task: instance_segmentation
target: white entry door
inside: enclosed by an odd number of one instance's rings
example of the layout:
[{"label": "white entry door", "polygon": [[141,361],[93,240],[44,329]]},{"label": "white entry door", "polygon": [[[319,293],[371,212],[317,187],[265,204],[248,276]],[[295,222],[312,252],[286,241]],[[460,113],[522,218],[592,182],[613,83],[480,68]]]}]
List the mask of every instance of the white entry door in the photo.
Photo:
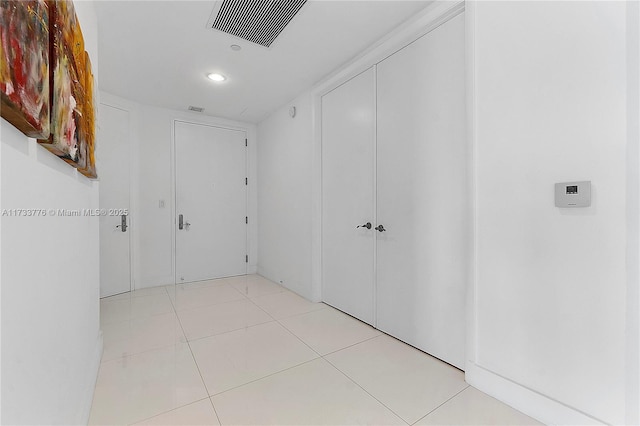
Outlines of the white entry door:
[{"label": "white entry door", "polygon": [[247,262],[247,183],[246,160],[246,133],[242,131],[176,121],[175,126],[176,213],[175,266],[177,283],[196,281],[246,274]]},{"label": "white entry door", "polygon": [[377,233],[377,314],[378,328],[460,368],[464,368],[465,318],[465,301],[469,236],[469,219],[467,162],[468,154],[465,135],[464,15],[459,15],[378,64],[377,220],[387,231]]},{"label": "white entry door", "polygon": [[100,296],[104,297],[130,291],[131,287],[129,211],[130,205],[130,178],[129,159],[130,155],[129,126],[129,112],[109,105],[100,104],[99,142],[96,147],[96,157],[100,188],[99,193],[99,204],[101,209],[107,213],[99,216],[100,238]]},{"label": "white entry door", "polygon": [[322,227],[322,263],[323,301],[372,325],[375,321],[374,284],[375,202],[375,75],[372,67],[322,97],[322,194],[323,198]]}]

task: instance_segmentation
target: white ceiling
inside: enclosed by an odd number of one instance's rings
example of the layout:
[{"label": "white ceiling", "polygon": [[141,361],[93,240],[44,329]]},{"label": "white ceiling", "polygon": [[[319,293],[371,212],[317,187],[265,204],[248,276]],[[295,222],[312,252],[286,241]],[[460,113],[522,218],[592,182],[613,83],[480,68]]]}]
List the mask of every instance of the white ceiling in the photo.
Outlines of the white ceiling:
[{"label": "white ceiling", "polygon": [[[429,1],[374,0],[344,1],[310,0],[268,49],[205,27],[213,9],[214,1],[96,1],[99,29],[99,85],[101,90],[148,105],[185,110],[191,105],[205,108],[205,114],[248,122],[259,122],[275,109],[283,105],[354,57],[383,36],[427,6]],[[209,72],[219,72],[229,77],[226,82],[217,85],[206,78]],[[230,44],[240,45],[243,49],[237,52],[230,50]]]}]

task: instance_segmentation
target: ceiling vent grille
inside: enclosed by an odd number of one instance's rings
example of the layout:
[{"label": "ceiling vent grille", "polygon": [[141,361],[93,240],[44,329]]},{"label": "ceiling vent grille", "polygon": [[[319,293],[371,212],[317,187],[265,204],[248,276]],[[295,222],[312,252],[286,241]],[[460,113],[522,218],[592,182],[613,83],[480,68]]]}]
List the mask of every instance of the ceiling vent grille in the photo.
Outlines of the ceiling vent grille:
[{"label": "ceiling vent grille", "polygon": [[268,48],[275,40],[308,0],[223,0],[215,5],[209,24],[211,28],[224,32]]}]

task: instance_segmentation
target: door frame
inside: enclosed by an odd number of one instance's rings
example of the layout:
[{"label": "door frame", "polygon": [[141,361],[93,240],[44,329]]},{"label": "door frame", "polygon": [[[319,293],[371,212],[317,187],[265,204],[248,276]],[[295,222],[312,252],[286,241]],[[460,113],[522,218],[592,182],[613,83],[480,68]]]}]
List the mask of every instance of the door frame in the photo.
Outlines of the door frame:
[{"label": "door frame", "polygon": [[130,287],[129,291],[133,291],[137,289],[137,285],[136,275],[137,269],[135,263],[135,248],[134,243],[137,237],[136,222],[136,211],[133,194],[134,188],[134,172],[133,164],[137,161],[136,150],[134,150],[135,128],[134,120],[136,120],[135,113],[135,109],[127,102],[122,102],[106,93],[100,91],[100,98],[98,104],[98,114],[101,105],[127,112],[129,115],[128,132],[129,178],[129,192],[128,197],[129,205],[128,226],[129,248],[129,267]]},{"label": "door frame", "polygon": [[176,139],[175,131],[176,123],[190,124],[244,132],[247,140],[247,145],[245,153],[245,164],[248,181],[246,191],[246,212],[248,219],[246,238],[247,253],[249,257],[246,274],[257,273],[257,229],[257,216],[256,153],[256,130],[254,126],[220,120],[202,121],[189,118],[174,118],[171,122],[171,184],[170,203],[172,228],[171,233],[171,270],[173,285],[177,284],[176,257],[177,220],[178,216],[176,199],[177,195],[176,186],[177,182],[176,163]]},{"label": "door frame", "polygon": [[460,0],[448,2],[435,2],[398,29],[392,32],[380,40],[338,71],[320,82],[311,90],[313,111],[312,166],[312,209],[311,252],[312,256],[311,271],[311,298],[314,303],[322,301],[323,278],[322,273],[322,168],[322,97],[344,83],[377,64],[438,27],[465,10],[465,0]]}]

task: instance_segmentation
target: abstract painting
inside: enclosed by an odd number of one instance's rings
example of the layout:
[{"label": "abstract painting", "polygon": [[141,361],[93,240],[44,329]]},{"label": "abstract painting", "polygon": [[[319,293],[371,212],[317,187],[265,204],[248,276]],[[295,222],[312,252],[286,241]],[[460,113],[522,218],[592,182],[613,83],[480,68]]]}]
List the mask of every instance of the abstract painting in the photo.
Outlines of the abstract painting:
[{"label": "abstract painting", "polygon": [[0,112],[2,117],[28,136],[38,138],[48,137],[50,128],[50,74],[49,11],[47,3],[43,0],[24,1],[0,0],[0,83],[1,101]]},{"label": "abstract painting", "polygon": [[51,136],[44,140],[40,141],[42,145],[71,164],[77,163],[79,154],[78,128],[80,124],[81,111],[77,100],[82,98],[82,89],[74,62],[73,52],[74,28],[79,26],[72,3],[65,1],[51,1],[50,6],[51,34],[51,65],[52,69],[51,88]]},{"label": "abstract painting", "polygon": [[53,70],[51,80],[51,134],[48,139],[38,141],[45,147],[76,168],[87,177],[96,178],[94,151],[95,147],[95,112],[93,96],[93,76],[89,56],[85,50],[82,32],[71,0],[49,1],[50,7],[49,13],[51,24],[51,66]]},{"label": "abstract painting", "polygon": [[82,65],[84,70],[80,77],[82,82],[84,96],[81,107],[82,115],[80,130],[80,149],[78,165],[78,171],[89,178],[97,178],[95,162],[95,107],[93,95],[93,83],[94,79],[90,59],[88,53],[84,50]]}]

